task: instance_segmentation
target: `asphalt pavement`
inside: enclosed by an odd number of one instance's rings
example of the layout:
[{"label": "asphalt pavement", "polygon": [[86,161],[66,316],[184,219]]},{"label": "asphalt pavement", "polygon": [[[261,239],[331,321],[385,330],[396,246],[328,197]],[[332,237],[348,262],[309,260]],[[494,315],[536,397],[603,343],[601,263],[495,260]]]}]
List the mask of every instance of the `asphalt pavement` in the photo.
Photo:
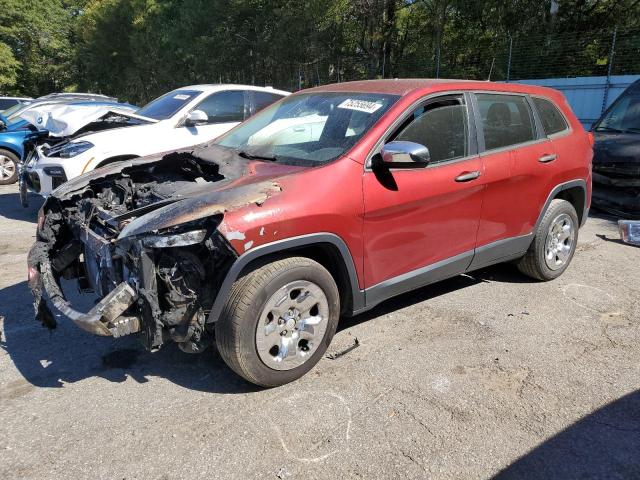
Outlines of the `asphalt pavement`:
[{"label": "asphalt pavement", "polygon": [[289,385],[269,390],[254,388],[235,375],[212,350],[199,356],[182,353],[172,344],[153,354],[144,351],[136,338],[110,339],[90,336],[65,320],[51,333],[35,321],[26,279],[26,254],[34,238],[36,214],[41,201],[32,195],[29,209],[20,207],[16,185],[0,188],[0,479],[81,479],[412,478],[617,479],[640,478],[640,248],[620,243],[614,218],[592,216],[580,232],[579,245],[571,267],[560,278],[548,283],[531,282],[511,265],[502,265],[465,275],[394,298],[362,316],[343,320],[328,354],[340,353],[358,340],[359,346],[334,359],[324,358],[307,376]]}]

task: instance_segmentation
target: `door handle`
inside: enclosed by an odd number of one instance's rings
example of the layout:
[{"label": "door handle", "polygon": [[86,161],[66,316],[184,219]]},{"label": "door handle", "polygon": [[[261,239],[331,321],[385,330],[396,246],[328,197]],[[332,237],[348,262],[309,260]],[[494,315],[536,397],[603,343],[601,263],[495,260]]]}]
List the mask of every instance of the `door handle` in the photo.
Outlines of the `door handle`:
[{"label": "door handle", "polygon": [[293,130],[295,132],[303,132],[307,129],[303,126],[299,127],[294,127]]},{"label": "door handle", "polygon": [[549,163],[555,160],[556,160],[557,156],[556,154],[545,154],[540,157],[539,160],[540,163]]},{"label": "door handle", "polygon": [[481,174],[480,171],[474,171],[470,172],[465,172],[456,177],[455,180],[457,182],[468,182],[476,179],[480,177]]}]

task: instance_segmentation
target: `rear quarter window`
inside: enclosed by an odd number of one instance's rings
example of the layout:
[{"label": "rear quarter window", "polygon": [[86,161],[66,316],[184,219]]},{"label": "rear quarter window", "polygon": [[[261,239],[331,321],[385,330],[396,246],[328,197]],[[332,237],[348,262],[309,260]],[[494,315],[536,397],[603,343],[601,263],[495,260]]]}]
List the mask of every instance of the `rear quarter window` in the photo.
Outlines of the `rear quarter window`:
[{"label": "rear quarter window", "polygon": [[568,126],[564,117],[557,107],[550,101],[537,97],[533,97],[532,99],[540,117],[544,131],[547,136],[555,134],[567,130]]}]

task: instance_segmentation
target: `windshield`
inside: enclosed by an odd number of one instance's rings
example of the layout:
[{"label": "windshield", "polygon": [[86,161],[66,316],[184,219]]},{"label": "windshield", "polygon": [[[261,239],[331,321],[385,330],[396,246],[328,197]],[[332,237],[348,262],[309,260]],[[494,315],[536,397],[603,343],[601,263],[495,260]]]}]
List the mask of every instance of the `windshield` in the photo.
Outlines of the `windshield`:
[{"label": "windshield", "polygon": [[1,112],[0,113],[5,117],[9,119],[11,119],[13,115],[22,110],[27,108],[28,105],[22,103],[18,103],[7,109]]},{"label": "windshield", "polygon": [[614,106],[603,118],[598,124],[595,129],[597,131],[636,132],[640,132],[640,95],[626,95],[616,101]]},{"label": "windshield", "polygon": [[288,97],[257,114],[218,140],[216,144],[237,150],[240,155],[245,157],[281,161],[297,161],[321,163],[336,159],[355,145],[358,141],[398,99],[398,96],[366,93],[322,93],[299,94]]},{"label": "windshield", "polygon": [[169,118],[202,92],[193,90],[175,90],[164,95],[154,100],[135,112],[136,114],[159,120],[164,120]]}]

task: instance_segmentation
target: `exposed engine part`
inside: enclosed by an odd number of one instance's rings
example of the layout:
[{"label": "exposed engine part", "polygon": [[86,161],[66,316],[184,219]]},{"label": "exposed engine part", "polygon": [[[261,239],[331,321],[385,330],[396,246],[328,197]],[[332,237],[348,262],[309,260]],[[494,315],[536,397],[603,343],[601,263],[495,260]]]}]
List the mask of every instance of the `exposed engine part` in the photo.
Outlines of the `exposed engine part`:
[{"label": "exposed engine part", "polygon": [[[178,315],[184,315],[202,294],[201,289],[206,277],[202,263],[192,252],[185,250],[177,250],[168,254],[165,252],[161,253],[157,263],[157,272],[164,285],[166,292],[163,298],[170,309],[174,311]],[[181,323],[185,318],[180,318],[177,323]]]},{"label": "exposed engine part", "polygon": [[[50,309],[55,308],[86,330],[99,335],[120,336],[138,332],[148,350],[157,350],[169,338],[177,342],[184,352],[195,353],[203,351],[213,340],[213,324],[208,324],[215,297],[229,269],[238,255],[217,227],[226,211],[249,204],[260,203],[282,190],[277,183],[267,180],[226,189],[224,185],[241,177],[248,166],[230,154],[217,163],[185,152],[167,154],[158,160],[123,161],[117,167],[118,175],[92,172],[83,180],[64,184],[44,205],[38,224],[38,240],[30,255],[30,280],[37,317],[49,328],[54,328],[56,321]],[[88,313],[77,312],[65,298],[59,283],[61,277],[78,280],[80,289],[94,291],[102,300]]]}]

